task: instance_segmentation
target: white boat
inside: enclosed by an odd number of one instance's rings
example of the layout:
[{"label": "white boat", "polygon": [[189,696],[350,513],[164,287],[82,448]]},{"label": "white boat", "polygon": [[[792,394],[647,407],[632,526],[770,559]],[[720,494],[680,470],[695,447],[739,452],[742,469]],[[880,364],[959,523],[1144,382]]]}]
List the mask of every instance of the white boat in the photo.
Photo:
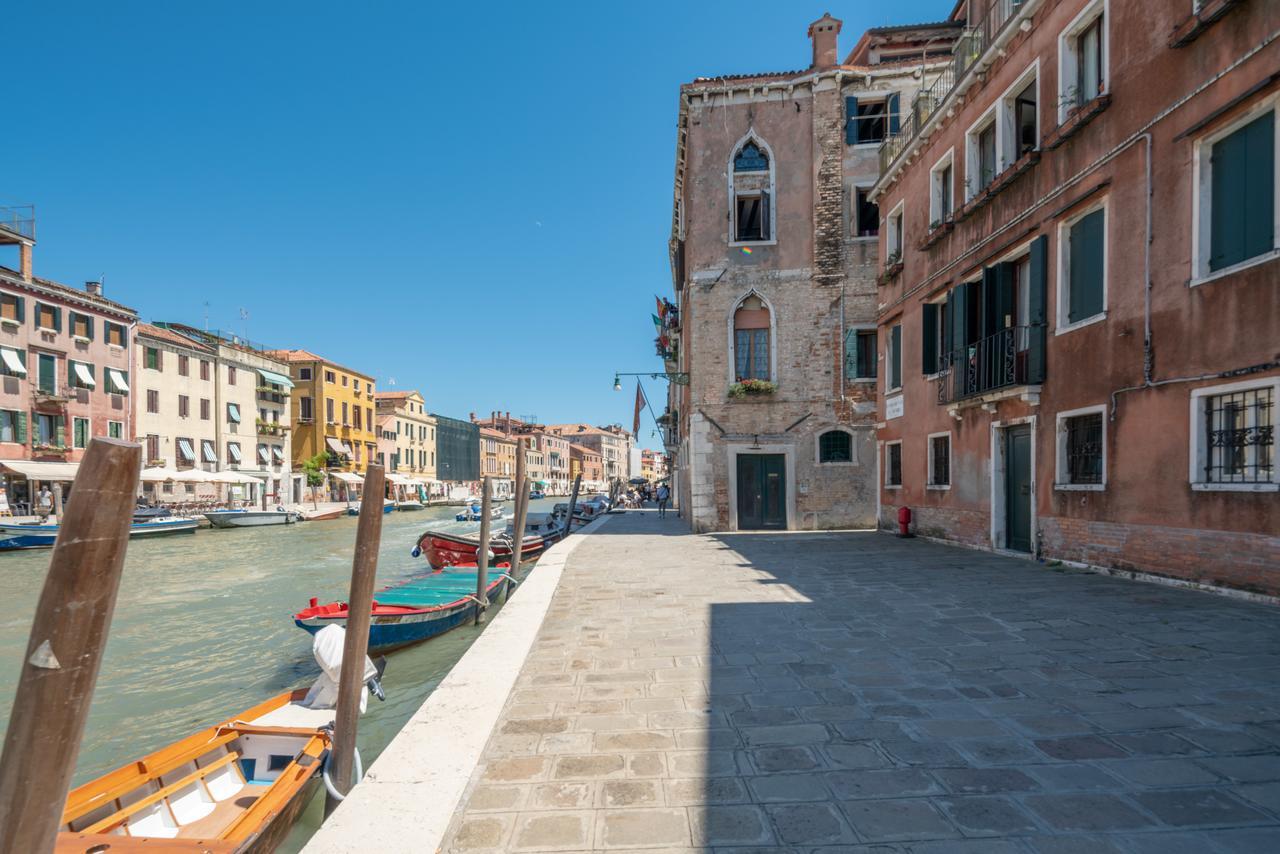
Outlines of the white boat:
[{"label": "white boat", "polygon": [[207,512],[203,514],[213,527],[222,528],[251,527],[292,524],[299,520],[301,514],[278,507],[275,511],[251,510],[224,510]]},{"label": "white boat", "polygon": [[[59,528],[58,524],[22,523],[0,523],[0,550],[6,550],[36,548],[48,548],[54,546]],[[181,533],[190,533],[195,531],[198,526],[198,519],[176,516],[168,516],[132,523],[128,533],[131,539]]]},{"label": "white boat", "polygon": [[401,511],[415,511],[425,509],[426,505],[422,502],[414,499],[397,501],[395,505],[396,510]]}]

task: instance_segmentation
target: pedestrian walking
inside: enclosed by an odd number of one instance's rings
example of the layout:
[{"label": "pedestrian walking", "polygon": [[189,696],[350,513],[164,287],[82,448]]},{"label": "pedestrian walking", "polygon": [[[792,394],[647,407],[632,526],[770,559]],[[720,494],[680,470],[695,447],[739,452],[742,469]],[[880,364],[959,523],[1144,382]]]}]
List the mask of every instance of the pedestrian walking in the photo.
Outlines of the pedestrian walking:
[{"label": "pedestrian walking", "polygon": [[668,486],[664,483],[659,486],[656,494],[658,506],[658,510],[659,518],[665,518],[667,504],[670,494]]}]

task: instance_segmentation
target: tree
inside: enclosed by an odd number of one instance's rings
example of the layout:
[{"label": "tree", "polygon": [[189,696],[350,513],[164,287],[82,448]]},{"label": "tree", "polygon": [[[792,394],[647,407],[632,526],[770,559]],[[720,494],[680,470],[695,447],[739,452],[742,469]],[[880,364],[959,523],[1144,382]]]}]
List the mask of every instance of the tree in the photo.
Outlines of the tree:
[{"label": "tree", "polygon": [[302,464],[302,469],[305,475],[307,484],[310,489],[313,502],[313,509],[318,509],[316,497],[316,489],[325,483],[328,453],[321,453],[306,460]]}]

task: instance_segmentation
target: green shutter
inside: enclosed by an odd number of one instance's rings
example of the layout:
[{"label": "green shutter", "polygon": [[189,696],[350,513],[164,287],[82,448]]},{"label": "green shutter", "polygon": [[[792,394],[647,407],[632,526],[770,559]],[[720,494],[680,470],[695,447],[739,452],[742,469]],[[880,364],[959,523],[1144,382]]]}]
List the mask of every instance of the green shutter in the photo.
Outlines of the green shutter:
[{"label": "green shutter", "polygon": [[969,295],[969,289],[967,284],[961,284],[952,290],[951,323],[951,347],[954,355],[956,351],[962,351],[970,342],[967,336],[967,303]]},{"label": "green shutter", "polygon": [[846,144],[852,145],[857,143],[857,97],[846,97]]},{"label": "green shutter", "polygon": [[16,318],[19,323],[25,322],[25,299],[20,296],[16,298]]},{"label": "green shutter", "polygon": [[1275,113],[1269,111],[1213,145],[1211,154],[1210,271],[1222,269],[1275,249],[1274,223],[1275,217],[1274,177],[1275,173]]},{"label": "green shutter", "polygon": [[93,317],[85,314],[86,329],[87,337],[92,341],[95,337],[95,321]]},{"label": "green shutter", "polygon": [[1072,323],[1094,316],[1103,310],[1104,249],[1105,215],[1104,210],[1098,210],[1086,215],[1070,228],[1069,265],[1069,302],[1068,321]]},{"label": "green shutter", "polygon": [[1048,261],[1048,236],[1041,235],[1032,241],[1029,258],[1028,320],[1032,328],[1028,331],[1029,347],[1027,367],[1027,381],[1033,383],[1041,382],[1045,375],[1046,361],[1045,346]]},{"label": "green shutter", "polygon": [[900,96],[896,92],[888,96],[886,104],[888,113],[888,132],[891,134],[898,134],[900,127],[899,113],[900,109]]},{"label": "green shutter", "polygon": [[1001,329],[1017,326],[1016,295],[1017,286],[1015,265],[1011,263],[996,264],[996,283],[998,294],[996,305],[997,317],[996,328]]},{"label": "green shutter", "polygon": [[942,351],[940,361],[943,368],[947,367],[950,363],[952,352],[955,346],[954,327],[954,318],[956,314],[956,290],[947,293],[947,298],[942,310]]},{"label": "green shutter", "polygon": [[16,429],[16,434],[15,438],[18,443],[25,444],[27,440],[27,427],[28,417],[26,411],[15,413]]},{"label": "green shutter", "polygon": [[892,327],[891,340],[890,388],[898,388],[902,385],[901,376],[901,324],[897,324]]},{"label": "green shutter", "polygon": [[65,416],[58,415],[53,417],[56,425],[56,439],[55,444],[60,447],[66,447],[66,439]]},{"label": "green shutter", "polygon": [[939,305],[931,303],[925,303],[922,307],[922,321],[921,325],[922,347],[922,373],[927,375],[938,372],[938,342],[937,337]]},{"label": "green shutter", "polygon": [[844,376],[846,381],[861,376],[858,370],[857,357],[857,329],[846,329],[844,334],[843,351]]},{"label": "green shutter", "polygon": [[54,330],[58,332],[62,332],[62,309],[59,307],[53,307],[54,325]]}]

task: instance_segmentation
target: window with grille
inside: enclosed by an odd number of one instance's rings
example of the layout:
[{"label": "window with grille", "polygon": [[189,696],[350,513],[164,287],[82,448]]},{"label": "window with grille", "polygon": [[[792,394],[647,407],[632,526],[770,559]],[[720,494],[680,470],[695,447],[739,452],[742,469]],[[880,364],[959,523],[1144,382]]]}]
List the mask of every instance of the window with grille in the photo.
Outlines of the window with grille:
[{"label": "window with grille", "polygon": [[941,435],[930,437],[929,456],[929,486],[950,486],[950,435]]},{"label": "window with grille", "polygon": [[1065,418],[1066,470],[1066,484],[1103,484],[1103,414],[1099,412]]},{"label": "window with grille", "polygon": [[902,482],[901,469],[901,445],[899,441],[886,446],[886,486],[901,486]]},{"label": "window with grille", "polygon": [[1204,444],[1202,480],[1208,483],[1262,484],[1274,482],[1274,428],[1275,386],[1264,386],[1202,397]]},{"label": "window with grille", "polygon": [[832,430],[819,435],[819,463],[845,463],[852,462],[852,438],[850,434],[842,430]]}]

